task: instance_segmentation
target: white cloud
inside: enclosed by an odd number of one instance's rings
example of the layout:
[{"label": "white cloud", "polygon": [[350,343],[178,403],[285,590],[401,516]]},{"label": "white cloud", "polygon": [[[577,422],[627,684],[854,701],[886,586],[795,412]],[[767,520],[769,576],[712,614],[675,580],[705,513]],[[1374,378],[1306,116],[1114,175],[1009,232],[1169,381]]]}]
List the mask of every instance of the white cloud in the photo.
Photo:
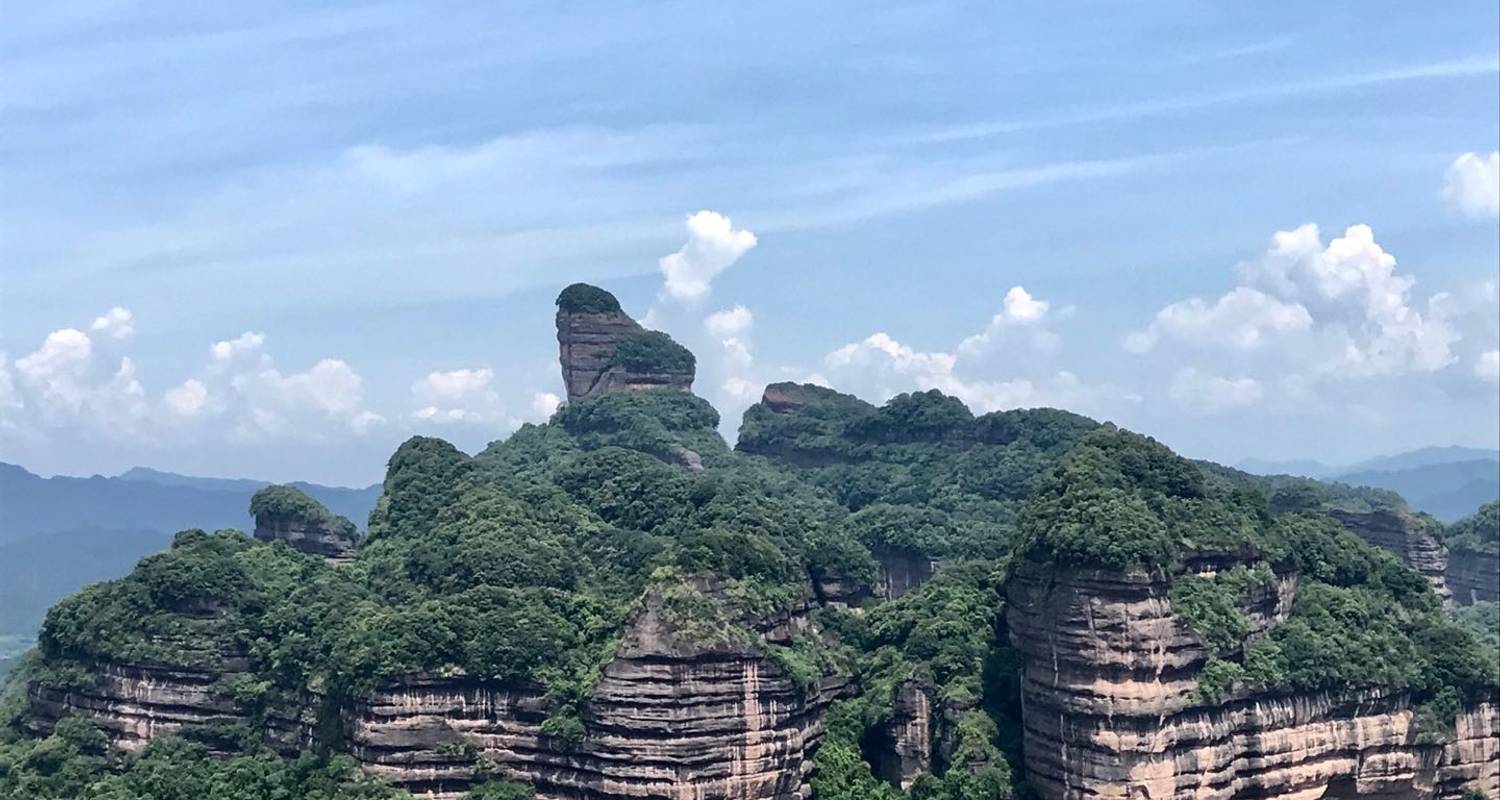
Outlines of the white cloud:
[{"label": "white cloud", "polygon": [[[1087,384],[1071,371],[1059,369],[1045,357],[1059,347],[1059,337],[1044,326],[1050,306],[1018,286],[1008,290],[1000,310],[981,333],[964,338],[953,351],[922,351],[900,342],[883,331],[834,350],[824,358],[824,371],[810,381],[881,400],[902,392],[935,388],[960,399],[977,412],[1023,407],[1056,406],[1091,413],[1115,414],[1123,407],[1138,404],[1140,397],[1114,386]],[[1020,349],[1006,349],[1006,357],[998,365],[990,357],[999,342],[1015,335],[1022,335],[1034,358],[1019,358]],[[1003,378],[983,377],[1002,369],[1008,374]]]},{"label": "white cloud", "polygon": [[499,419],[503,412],[498,393],[492,388],[493,370],[486,368],[431,372],[411,386],[412,395],[418,407],[412,414],[419,419],[439,423],[450,422],[482,423]]},{"label": "white cloud", "polygon": [[[995,314],[982,332],[968,337],[959,344],[958,353],[968,357],[978,357],[996,349],[1003,343],[1020,341],[1032,350],[1041,353],[1050,353],[1060,344],[1056,334],[1046,328],[1050,306],[1049,302],[1034,298],[1023,286],[1010,287],[1003,299],[1001,311]],[[1006,356],[1014,356],[1013,350]]]},{"label": "white cloud", "polygon": [[105,314],[95,319],[91,326],[92,331],[101,333],[115,339],[124,339],[132,335],[134,331],[134,321],[132,313],[128,310],[120,307],[114,307]]},{"label": "white cloud", "polygon": [[1489,350],[1479,355],[1475,361],[1474,372],[1480,379],[1492,383],[1500,383],[1500,350]]},{"label": "white cloud", "polygon": [[1169,396],[1175,403],[1191,412],[1201,414],[1216,414],[1239,408],[1251,407],[1260,401],[1264,393],[1260,382],[1251,377],[1227,378],[1204,373],[1192,367],[1177,371],[1169,388]]},{"label": "white cloud", "polygon": [[1267,340],[1284,333],[1308,330],[1313,323],[1309,312],[1301,304],[1284,302],[1253,288],[1237,287],[1210,304],[1197,297],[1161,308],[1148,328],[1128,335],[1124,346],[1128,351],[1139,354],[1149,352],[1160,340],[1169,339],[1197,346],[1214,346],[1245,350],[1253,350],[1265,344]]},{"label": "white cloud", "polygon": [[548,419],[553,415],[561,404],[561,399],[557,394],[550,392],[537,392],[532,397],[529,406],[533,414],[539,419]]},{"label": "white cloud", "polygon": [[710,294],[713,277],[732,265],[757,244],[755,235],[747,230],[733,228],[731,219],[714,211],[703,210],[689,216],[686,222],[690,237],[680,250],[659,260],[659,266],[664,276],[664,289],[667,296],[682,303],[700,300]]},{"label": "white cloud", "polygon": [[1485,156],[1472,152],[1460,156],[1447,168],[1443,196],[1450,206],[1467,216],[1478,218],[1500,218],[1500,149]]},{"label": "white cloud", "polygon": [[180,385],[166,392],[163,398],[165,404],[172,413],[185,417],[194,417],[204,412],[208,405],[209,395],[206,385],[197,379],[189,378]]},{"label": "white cloud", "polygon": [[54,331],[47,336],[39,349],[14,363],[22,385],[37,393],[48,403],[59,404],[75,412],[82,404],[88,389],[85,379],[89,369],[93,350],[91,338],[78,329],[67,328]]},{"label": "white cloud", "polygon": [[1141,355],[1168,341],[1190,347],[1208,347],[1250,353],[1283,343],[1269,354],[1284,360],[1280,368],[1342,378],[1353,378],[1434,372],[1456,361],[1452,347],[1462,336],[1440,313],[1417,311],[1410,299],[1414,278],[1396,272],[1397,260],[1377,243],[1371,228],[1356,224],[1325,246],[1315,224],[1276,233],[1266,254],[1238,269],[1247,284],[1234,287],[1212,303],[1196,298],[1169,305],[1159,311],[1150,325],[1125,337],[1124,348]]}]

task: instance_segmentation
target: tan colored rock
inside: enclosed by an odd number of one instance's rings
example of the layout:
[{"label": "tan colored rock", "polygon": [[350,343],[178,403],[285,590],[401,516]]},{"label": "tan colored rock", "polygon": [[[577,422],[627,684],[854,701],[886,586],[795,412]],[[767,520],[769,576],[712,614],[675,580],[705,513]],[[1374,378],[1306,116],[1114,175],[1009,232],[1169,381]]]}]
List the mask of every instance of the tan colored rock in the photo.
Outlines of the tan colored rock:
[{"label": "tan colored rock", "polygon": [[1366,542],[1395,553],[1421,574],[1445,602],[1451,601],[1452,595],[1446,581],[1449,554],[1428,523],[1405,511],[1382,510],[1371,512],[1350,512],[1334,510],[1327,513]]},{"label": "tan colored rock", "polygon": [[[646,333],[645,329],[621,309],[613,296],[595,287],[576,284],[559,296],[556,324],[562,374],[569,402],[611,391],[658,388],[666,387],[691,392],[694,369],[630,369],[615,362],[616,351],[621,343],[632,337]],[[580,288],[593,294],[594,303],[586,307],[574,309],[568,302],[569,295]]]},{"label": "tan colored rock", "polygon": [[[1197,693],[1198,675],[1208,654],[1194,633],[1170,613],[1170,579],[1147,574],[1081,570],[1043,576],[1021,570],[1008,587],[1007,621],[1012,641],[1026,656],[1022,685],[1026,763],[1029,781],[1047,800],[1194,800],[1354,798],[1433,798],[1457,800],[1467,788],[1500,794],[1500,707],[1484,703],[1459,717],[1456,732],[1446,740],[1429,740],[1415,731],[1413,706],[1406,693],[1387,691],[1232,696],[1220,704],[1207,705]],[[1296,584],[1289,575],[1275,589],[1252,599],[1248,612],[1258,636],[1286,614]],[[1202,572],[1229,566],[1198,563],[1188,568]]]}]

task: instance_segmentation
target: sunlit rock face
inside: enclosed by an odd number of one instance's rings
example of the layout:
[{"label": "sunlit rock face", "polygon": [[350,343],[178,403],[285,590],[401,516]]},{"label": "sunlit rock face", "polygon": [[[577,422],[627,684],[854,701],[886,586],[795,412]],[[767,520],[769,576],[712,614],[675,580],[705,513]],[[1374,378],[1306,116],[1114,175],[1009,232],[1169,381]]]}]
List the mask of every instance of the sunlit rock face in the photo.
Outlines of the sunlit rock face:
[{"label": "sunlit rock face", "polygon": [[611,391],[667,387],[690,392],[695,370],[692,365],[662,361],[657,363],[621,363],[618,355],[621,344],[648,332],[622,310],[613,296],[603,290],[582,284],[575,284],[559,295],[556,323],[562,373],[568,400],[572,401]]},{"label": "sunlit rock face", "polygon": [[[821,738],[826,707],[847,689],[842,678],[826,678],[810,686],[798,686],[753,643],[696,642],[662,613],[662,598],[649,594],[629,623],[617,651],[584,709],[582,738],[573,740],[547,734],[544,723],[556,708],[540,686],[501,686],[460,675],[411,675],[335,709],[338,735],[320,742],[350,753],[369,771],[421,797],[457,800],[487,776],[504,775],[534,785],[540,800],[790,800],[807,797],[812,754]],[[154,739],[221,722],[243,722],[255,719],[223,692],[223,680],[248,667],[243,659],[227,658],[214,669],[190,670],[123,664],[100,666],[89,689],[68,691],[32,686],[28,724],[34,735],[47,735],[60,719],[77,713],[90,717],[122,748],[137,751]],[[296,703],[264,715],[268,741],[292,756],[319,743],[319,710],[326,699],[309,693]],[[753,631],[766,642],[786,644],[810,626],[810,603],[757,620]],[[702,583],[705,593],[719,591],[712,582]]]},{"label": "sunlit rock face", "polygon": [[[1045,574],[1019,573],[1008,588],[1007,622],[1012,642],[1026,657],[1023,685],[1025,756],[1029,782],[1048,800],[1188,800],[1359,798],[1435,798],[1457,800],[1469,789],[1500,793],[1500,708],[1485,703],[1459,716],[1454,733],[1440,740],[1419,737],[1409,696],[1388,690],[1339,693],[1236,695],[1210,706],[1198,696],[1198,677],[1208,654],[1195,634],[1171,613],[1169,579],[1140,572],[1077,570]],[[1286,574],[1275,588],[1252,597],[1247,609],[1256,638],[1287,614],[1297,580]],[[1229,564],[1190,563],[1190,570],[1201,572],[1227,568]]]}]

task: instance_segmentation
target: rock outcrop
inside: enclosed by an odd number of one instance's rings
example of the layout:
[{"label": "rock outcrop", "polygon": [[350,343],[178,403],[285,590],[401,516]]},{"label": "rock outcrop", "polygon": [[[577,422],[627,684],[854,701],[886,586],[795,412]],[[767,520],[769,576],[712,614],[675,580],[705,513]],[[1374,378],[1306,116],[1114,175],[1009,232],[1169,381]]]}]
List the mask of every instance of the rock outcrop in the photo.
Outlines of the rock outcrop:
[{"label": "rock outcrop", "polygon": [[934,748],[934,730],[937,720],[932,686],[924,681],[908,679],[897,686],[893,700],[891,716],[880,730],[880,741],[876,742],[873,762],[875,774],[883,780],[904,789],[909,788],[918,776],[933,771],[932,759]]},{"label": "rock outcrop", "polygon": [[355,537],[349,529],[332,520],[322,519],[312,519],[298,514],[263,512],[255,516],[254,538],[267,542],[280,541],[301,552],[321,557],[335,564],[347,563],[352,557],[355,546]]},{"label": "rock outcrop", "polygon": [[562,372],[568,400],[572,401],[610,391],[667,387],[690,392],[695,370],[692,355],[664,334],[646,330],[622,310],[613,295],[601,289],[583,284],[573,284],[558,296],[556,322]]},{"label": "rock outcrop", "polygon": [[1452,598],[1446,579],[1449,554],[1430,524],[1408,512],[1396,510],[1380,510],[1369,512],[1352,512],[1332,510],[1327,513],[1366,542],[1397,554],[1426,579],[1435,591],[1447,602]]},{"label": "rock outcrop", "polygon": [[[1199,799],[1426,798],[1457,800],[1470,788],[1500,794],[1500,707],[1485,703],[1463,713],[1449,735],[1418,732],[1412,702],[1405,693],[1386,690],[1339,693],[1236,695],[1212,705],[1201,700],[1197,681],[1208,654],[1195,633],[1171,613],[1169,579],[1148,574],[1085,570],[1030,574],[1022,570],[1008,588],[1007,621],[1012,642],[1025,656],[1022,690],[1026,765],[1030,784],[1047,800],[1118,798],[1125,800]],[[1274,589],[1258,590],[1246,605],[1254,640],[1288,612],[1297,581],[1287,574]],[[1190,571],[1208,572],[1230,566],[1199,561]]]},{"label": "rock outcrop", "polygon": [[1457,603],[1467,605],[1477,602],[1500,601],[1500,556],[1455,545],[1449,552],[1446,573],[1446,583]]},{"label": "rock outcrop", "polygon": [[[821,736],[825,708],[847,688],[844,678],[827,677],[799,686],[754,642],[696,641],[665,611],[661,595],[649,594],[631,620],[617,650],[581,714],[581,737],[574,739],[547,731],[546,720],[559,711],[540,686],[501,686],[460,675],[411,675],[333,710],[342,735],[325,743],[350,753],[370,772],[423,797],[456,800],[487,776],[504,775],[535,786],[539,800],[789,800],[806,796],[812,755]],[[290,755],[313,744],[322,698],[309,694],[290,707],[255,716],[237,706],[224,689],[226,679],[249,666],[242,658],[227,658],[215,669],[194,670],[143,665],[104,665],[97,670],[93,687],[66,691],[31,685],[28,725],[35,735],[47,735],[59,719],[75,714],[90,716],[122,748],[138,750],[158,736],[198,732],[215,723],[263,721],[269,742]],[[810,604],[755,621],[754,632],[760,642],[785,645],[810,628]],[[699,585],[710,594],[719,588],[705,581]]]}]

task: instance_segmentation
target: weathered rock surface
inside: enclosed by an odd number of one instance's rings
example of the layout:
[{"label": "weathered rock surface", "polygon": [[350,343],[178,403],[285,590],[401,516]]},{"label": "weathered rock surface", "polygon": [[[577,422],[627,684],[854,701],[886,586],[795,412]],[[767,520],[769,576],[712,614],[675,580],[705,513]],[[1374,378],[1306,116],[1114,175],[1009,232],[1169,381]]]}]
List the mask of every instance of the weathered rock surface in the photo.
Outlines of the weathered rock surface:
[{"label": "weathered rock surface", "polygon": [[883,600],[894,600],[908,593],[927,581],[941,567],[941,561],[924,556],[905,553],[883,553],[877,556],[877,592]]},{"label": "weathered rock surface", "polygon": [[897,686],[891,716],[882,728],[880,739],[877,743],[873,766],[876,775],[887,782],[905,789],[921,774],[931,772],[933,767],[934,735],[937,719],[933,697],[933,687],[923,681],[908,679]]},{"label": "weathered rock surface", "polygon": [[1465,605],[1486,601],[1500,601],[1500,557],[1494,554],[1481,552],[1462,547],[1456,547],[1450,550],[1445,575],[1447,585],[1457,603]]},{"label": "weathered rock surface", "polygon": [[[812,753],[821,737],[825,708],[846,688],[843,679],[827,678],[813,686],[798,686],[753,644],[696,643],[682,635],[663,611],[660,597],[650,596],[635,616],[582,715],[584,738],[573,742],[545,734],[542,723],[556,710],[538,686],[497,686],[459,675],[413,675],[336,710],[344,735],[333,745],[352,754],[367,770],[424,797],[457,799],[487,775],[502,774],[534,785],[541,800],[625,800],[630,797],[675,800],[789,800],[806,796]],[[250,720],[222,690],[222,679],[249,666],[241,659],[227,659],[218,670],[189,670],[141,665],[105,665],[90,690],[60,691],[32,685],[28,723],[33,733],[44,736],[64,716],[81,713],[95,719],[120,747],[138,750],[154,738],[216,723]],[[297,706],[267,716],[268,739],[289,754],[312,745],[321,698],[307,694]],[[786,643],[809,626],[810,608],[805,606],[761,620],[756,632],[768,642]]]},{"label": "weathered rock surface", "polygon": [[335,564],[345,563],[352,559],[355,546],[355,537],[331,522],[307,519],[298,515],[264,512],[255,517],[254,538],[266,542],[283,541],[297,551],[321,557]]},{"label": "weathered rock surface", "polygon": [[694,374],[694,369],[635,369],[616,363],[616,351],[620,344],[633,336],[644,333],[645,329],[620,309],[612,296],[595,289],[610,301],[606,305],[580,310],[569,309],[560,296],[556,324],[562,374],[569,401],[617,390],[645,389],[665,387],[690,392]]},{"label": "weathered rock surface", "polygon": [[[1194,633],[1171,614],[1168,580],[1146,574],[1080,570],[1045,576],[1020,574],[1010,584],[1007,621],[1012,641],[1026,658],[1022,685],[1027,779],[1048,800],[1119,798],[1130,800],[1194,799],[1459,798],[1467,788],[1500,794],[1500,707],[1486,703],[1463,713],[1450,737],[1428,741],[1415,730],[1413,705],[1405,693],[1382,691],[1234,696],[1215,706],[1204,703],[1198,694],[1198,675],[1208,654]],[[1275,591],[1262,591],[1247,607],[1257,637],[1287,613],[1296,579],[1284,576]],[[1200,562],[1190,568],[1203,573],[1229,565]]]},{"label": "weathered rock surface", "polygon": [[1350,512],[1334,510],[1327,512],[1346,528],[1367,542],[1397,554],[1424,577],[1438,594],[1448,602],[1452,597],[1446,579],[1449,553],[1430,526],[1418,517],[1403,511],[1384,510],[1369,512]]}]

